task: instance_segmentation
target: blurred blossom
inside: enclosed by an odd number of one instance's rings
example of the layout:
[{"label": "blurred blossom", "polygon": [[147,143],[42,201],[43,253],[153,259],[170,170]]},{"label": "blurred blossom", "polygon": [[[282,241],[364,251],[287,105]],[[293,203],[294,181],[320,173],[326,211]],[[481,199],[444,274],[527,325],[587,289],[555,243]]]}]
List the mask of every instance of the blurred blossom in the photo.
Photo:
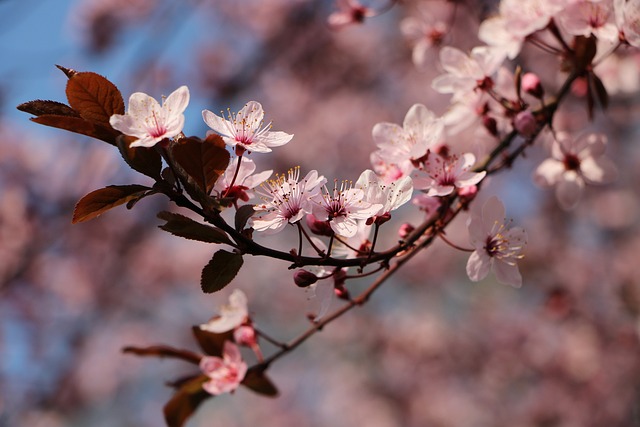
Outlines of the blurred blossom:
[{"label": "blurred blossom", "polygon": [[243,361],[238,347],[230,341],[226,341],[224,345],[222,358],[211,356],[203,356],[200,362],[200,368],[205,375],[210,379],[202,385],[204,390],[213,395],[218,395],[223,393],[232,392],[236,389],[244,378],[247,371],[247,364]]},{"label": "blurred blossom", "polygon": [[200,329],[214,333],[223,333],[235,329],[247,321],[248,317],[247,297],[240,289],[235,289],[229,298],[229,303],[221,307],[219,315],[214,317],[208,322],[200,325]]}]

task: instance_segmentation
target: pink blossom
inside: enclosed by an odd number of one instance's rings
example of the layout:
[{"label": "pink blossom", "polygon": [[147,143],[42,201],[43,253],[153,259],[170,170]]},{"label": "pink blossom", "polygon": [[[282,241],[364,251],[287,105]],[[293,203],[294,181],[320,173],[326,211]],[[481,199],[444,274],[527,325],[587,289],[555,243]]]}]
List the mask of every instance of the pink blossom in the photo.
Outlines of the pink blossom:
[{"label": "pink blossom", "polygon": [[271,148],[283,145],[290,141],[293,135],[278,131],[271,131],[271,122],[265,125],[263,120],[264,116],[264,112],[261,104],[255,101],[249,101],[236,115],[228,111],[228,119],[219,116],[208,110],[203,110],[202,114],[205,122],[209,127],[222,136],[226,144],[242,151],[245,150],[256,152],[272,152]]},{"label": "pink blossom", "polygon": [[539,185],[543,187],[555,186],[557,199],[562,208],[571,209],[577,205],[585,183],[590,184],[597,184],[613,182],[617,175],[615,166],[604,154],[606,143],[606,136],[601,134],[583,134],[574,140],[569,134],[560,131],[552,144],[551,151],[552,157],[542,162],[534,173],[533,180]]},{"label": "pink blossom", "polygon": [[533,135],[538,128],[538,124],[536,119],[530,110],[525,110],[520,112],[515,116],[513,121],[514,127],[518,132],[521,136],[528,137]]},{"label": "pink blossom", "polygon": [[619,30],[623,35],[625,40],[631,45],[635,47],[640,47],[640,0],[614,0],[614,13],[616,24]]},{"label": "pink blossom", "polygon": [[153,98],[144,93],[138,92],[132,94],[129,99],[128,112],[124,115],[113,114],[109,121],[113,128],[129,136],[138,138],[131,143],[130,147],[152,147],[158,142],[166,138],[171,138],[181,133],[184,125],[184,113],[189,101],[189,91],[187,86],[181,86],[163,100],[162,106]]},{"label": "pink blossom", "polygon": [[471,169],[475,162],[475,156],[471,153],[466,153],[460,156],[454,155],[448,157],[444,157],[434,153],[430,153],[426,158],[423,169],[415,172],[413,176],[415,189],[427,190],[427,196],[443,196],[451,194],[456,189],[460,189],[477,184],[485,177],[486,172],[472,172]]},{"label": "pink blossom", "polygon": [[332,13],[328,18],[328,22],[330,26],[337,29],[353,23],[362,23],[366,18],[374,16],[378,13],[374,10],[364,6],[359,3],[358,0],[335,0],[339,10]]},{"label": "pink blossom", "polygon": [[523,257],[522,251],[527,239],[527,234],[520,226],[508,229],[505,224],[505,211],[504,206],[498,198],[493,195],[484,205],[482,209],[482,216],[473,213],[468,222],[468,227],[471,245],[475,248],[468,261],[466,268],[467,274],[473,282],[481,280],[487,276],[491,269],[500,283],[511,285],[515,287],[520,287],[522,283],[522,278],[516,264],[517,260]]},{"label": "pink blossom", "polygon": [[410,200],[413,190],[413,184],[411,178],[407,176],[398,180],[398,181],[387,184],[371,170],[368,169],[362,172],[355,185],[356,188],[361,188],[364,192],[364,200],[373,204],[381,204],[381,209],[374,215],[384,215],[396,209]]},{"label": "pink blossom", "polygon": [[614,21],[613,0],[597,0],[595,1],[583,0],[574,3],[565,8],[558,16],[559,23],[564,30],[571,35],[587,37],[593,35],[599,39],[610,42],[614,42],[618,40],[618,30]]},{"label": "pink blossom", "polygon": [[233,392],[240,384],[244,378],[248,369],[247,364],[243,361],[238,347],[230,341],[225,341],[223,349],[223,358],[212,356],[203,356],[200,361],[199,365],[201,370],[210,380],[202,384],[203,389],[207,392],[213,395],[217,395],[228,392]]},{"label": "pink blossom", "polygon": [[219,315],[212,318],[208,323],[200,325],[200,329],[206,331],[214,333],[223,333],[235,329],[247,321],[248,317],[248,308],[246,295],[240,289],[235,289],[229,298],[229,303],[221,307]]},{"label": "pink blossom", "polygon": [[417,67],[422,68],[427,65],[427,53],[432,47],[440,44],[447,31],[447,26],[444,22],[437,20],[430,14],[425,12],[421,14],[423,18],[409,17],[404,19],[400,24],[400,28],[404,36],[413,44],[412,57],[412,61]]},{"label": "pink blossom", "polygon": [[[255,196],[251,190],[261,184],[271,176],[272,170],[265,171],[254,174],[256,167],[253,161],[245,157],[237,157],[230,162],[222,176],[216,182],[213,190],[219,195],[237,200],[248,201]],[[238,164],[240,158],[240,168],[237,172]],[[233,187],[229,187],[233,182]]]}]

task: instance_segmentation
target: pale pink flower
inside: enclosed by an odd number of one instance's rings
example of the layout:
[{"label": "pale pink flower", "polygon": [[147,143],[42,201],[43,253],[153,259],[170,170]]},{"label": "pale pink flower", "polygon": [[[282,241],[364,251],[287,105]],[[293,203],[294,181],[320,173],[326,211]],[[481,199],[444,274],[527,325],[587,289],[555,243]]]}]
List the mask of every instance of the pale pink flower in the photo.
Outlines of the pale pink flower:
[{"label": "pale pink flower", "polygon": [[313,211],[314,216],[319,220],[328,221],[334,233],[346,237],[350,237],[356,234],[358,227],[357,220],[365,220],[373,216],[382,208],[382,204],[372,204],[363,200],[365,195],[363,189],[352,188],[352,184],[343,180],[339,187],[336,179],[332,193],[325,187],[325,192],[314,198]]},{"label": "pale pink flower", "polygon": [[288,171],[287,175],[280,175],[274,180],[269,180],[261,185],[261,193],[265,203],[257,205],[253,208],[259,212],[251,221],[252,227],[257,231],[275,233],[282,230],[286,224],[294,224],[307,214],[311,213],[313,208],[312,198],[316,197],[320,192],[320,188],[327,181],[324,177],[318,175],[317,171],[311,170],[300,182],[300,168],[297,167]]},{"label": "pale pink flower", "polygon": [[400,28],[403,34],[413,44],[412,56],[412,60],[415,65],[420,68],[426,67],[428,58],[427,53],[432,47],[440,44],[447,31],[447,26],[444,22],[436,20],[433,16],[427,13],[422,13],[422,20],[415,17],[406,17],[400,24]]},{"label": "pale pink flower", "polygon": [[410,177],[406,176],[394,182],[387,183],[379,177],[371,170],[368,169],[362,172],[355,185],[355,188],[361,188],[364,192],[364,200],[373,204],[380,204],[381,208],[374,214],[375,216],[384,215],[396,209],[410,200],[413,190],[413,184]]},{"label": "pale pink flower", "polygon": [[228,392],[233,392],[240,384],[244,378],[248,369],[247,365],[243,360],[239,348],[230,341],[225,341],[223,349],[223,357],[209,356],[203,356],[200,361],[199,365],[201,370],[210,380],[202,384],[202,388],[207,392],[213,395],[218,395]]},{"label": "pale pink flower", "polygon": [[329,25],[334,28],[340,28],[350,24],[361,23],[367,18],[377,15],[377,12],[371,8],[363,6],[356,0],[336,0],[336,4],[339,9],[329,15],[328,20]]},{"label": "pale pink flower", "polygon": [[508,229],[505,224],[505,211],[504,206],[498,198],[493,196],[483,205],[481,217],[474,213],[469,217],[468,226],[471,244],[475,249],[468,261],[466,268],[469,279],[475,282],[481,280],[487,276],[491,269],[500,283],[506,284],[516,287],[520,287],[522,283],[522,278],[515,261],[523,257],[522,252],[527,240],[527,234],[522,228],[516,227]]},{"label": "pale pink flower", "polygon": [[413,176],[415,189],[427,190],[427,196],[445,196],[451,194],[455,190],[475,185],[485,177],[487,171],[473,172],[471,170],[476,161],[475,156],[471,153],[466,153],[459,156],[455,155],[444,157],[434,153],[430,153],[427,157],[421,170],[415,172]]},{"label": "pale pink flower", "polygon": [[248,308],[246,295],[240,289],[235,289],[229,298],[229,303],[221,307],[219,315],[212,318],[208,323],[200,325],[200,329],[206,331],[214,333],[223,333],[235,329],[247,321],[248,317]]},{"label": "pale pink flower", "polygon": [[215,114],[208,110],[203,110],[202,115],[205,122],[209,127],[222,136],[226,144],[242,151],[246,150],[254,152],[272,152],[271,148],[283,145],[290,141],[293,135],[278,131],[271,131],[271,122],[265,125],[263,120],[264,116],[264,112],[261,104],[255,101],[250,101],[237,113],[232,113],[228,110],[228,120]]},{"label": "pale pink flower", "polygon": [[624,35],[624,39],[631,45],[635,47],[640,47],[640,0],[614,0],[614,12],[616,24],[620,32]]},{"label": "pale pink flower", "polygon": [[414,167],[410,159],[406,159],[399,164],[387,161],[388,157],[383,150],[378,150],[371,153],[370,159],[373,169],[377,175],[381,177],[386,183],[390,183],[410,174]]},{"label": "pale pink flower", "polygon": [[534,173],[533,180],[542,187],[556,186],[556,197],[561,207],[565,209],[570,209],[576,206],[578,202],[585,184],[602,184],[611,182],[616,179],[617,173],[615,166],[604,154],[606,143],[606,136],[601,134],[583,134],[574,140],[568,133],[559,132],[556,139],[552,142],[551,153],[552,157],[542,162]]},{"label": "pale pink flower", "polygon": [[[251,190],[266,181],[272,175],[272,169],[254,174],[256,167],[253,161],[245,157],[237,157],[230,162],[225,171],[217,180],[213,189],[219,196],[223,196],[227,198],[239,199],[244,201],[248,201],[255,196]],[[241,159],[240,168],[234,181],[233,181],[238,165],[238,159]],[[229,187],[233,182],[233,187]]]},{"label": "pale pink flower", "polygon": [[187,86],[181,86],[163,100],[162,107],[156,100],[145,93],[137,92],[132,94],[129,99],[128,111],[125,115],[113,114],[109,121],[112,127],[126,135],[138,138],[129,145],[133,147],[152,147],[158,142],[166,138],[171,138],[181,133],[184,125],[184,112],[188,104],[190,95]]},{"label": "pale pink flower", "polygon": [[587,37],[593,35],[599,39],[611,42],[617,42],[619,32],[614,19],[613,0],[598,0],[592,1],[586,0],[582,0],[570,5],[557,15],[560,26],[570,35]]}]

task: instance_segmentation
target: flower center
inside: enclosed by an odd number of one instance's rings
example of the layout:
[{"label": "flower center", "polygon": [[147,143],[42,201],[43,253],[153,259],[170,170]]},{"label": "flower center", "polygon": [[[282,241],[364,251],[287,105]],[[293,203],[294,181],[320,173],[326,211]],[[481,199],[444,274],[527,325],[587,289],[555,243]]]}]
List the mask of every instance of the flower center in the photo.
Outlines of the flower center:
[{"label": "flower center", "polygon": [[579,158],[574,154],[566,154],[564,158],[563,162],[565,169],[571,171],[571,170],[575,171],[580,169],[580,165],[581,163]]}]

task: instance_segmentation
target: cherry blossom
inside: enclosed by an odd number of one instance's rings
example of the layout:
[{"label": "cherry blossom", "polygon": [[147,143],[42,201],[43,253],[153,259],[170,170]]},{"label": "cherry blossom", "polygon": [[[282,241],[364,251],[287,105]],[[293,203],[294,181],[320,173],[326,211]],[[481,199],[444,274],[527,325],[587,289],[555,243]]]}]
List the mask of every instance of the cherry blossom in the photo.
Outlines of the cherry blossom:
[{"label": "cherry blossom", "polygon": [[413,184],[410,176],[405,176],[397,181],[387,184],[371,170],[367,169],[361,174],[354,187],[364,190],[364,200],[370,203],[377,204],[381,204],[381,208],[373,216],[382,216],[396,209],[410,200],[413,190]]},{"label": "cherry blossom", "polygon": [[593,1],[583,0],[572,4],[565,8],[558,16],[559,23],[566,32],[572,35],[587,37],[593,35],[601,40],[605,40],[609,42],[614,42],[618,40],[618,29],[615,24],[613,6],[612,0],[601,0]]},{"label": "cherry blossom", "polygon": [[260,213],[251,220],[252,227],[257,231],[275,233],[282,230],[285,225],[295,223],[307,214],[311,213],[313,208],[312,198],[316,197],[320,192],[320,188],[326,181],[325,177],[318,175],[318,171],[312,170],[300,181],[300,168],[296,167],[288,171],[287,175],[280,175],[274,180],[269,180],[261,185],[263,198],[265,203],[257,205],[253,208]]},{"label": "cherry blossom", "polygon": [[420,170],[415,172],[413,176],[415,189],[427,190],[427,196],[443,196],[451,194],[456,188],[459,189],[475,185],[485,177],[486,171],[476,172],[470,171],[476,161],[475,156],[471,153],[466,153],[460,156],[455,155],[444,157],[434,153],[429,153],[424,163],[424,167]]},{"label": "cherry blossom", "polygon": [[362,23],[367,18],[377,15],[376,11],[359,3],[358,0],[336,0],[336,5],[338,6],[338,10],[329,15],[328,20],[330,26],[337,29],[353,23]]},{"label": "cherry blossom", "polygon": [[403,20],[400,25],[401,30],[405,37],[410,40],[413,45],[412,56],[412,60],[415,65],[420,68],[424,68],[427,64],[427,53],[432,47],[440,44],[447,31],[447,26],[444,22],[437,20],[431,15],[427,13],[422,14],[423,19],[419,19],[415,17],[408,17]]},{"label": "cherry blossom", "polygon": [[247,297],[240,289],[235,289],[229,298],[229,303],[221,307],[219,315],[211,319],[208,323],[200,325],[200,329],[206,331],[214,333],[223,333],[234,329],[240,326],[248,320],[248,314]]},{"label": "cherry blossom", "polygon": [[272,152],[271,148],[283,145],[287,143],[292,139],[293,135],[278,131],[271,131],[271,122],[265,125],[263,120],[264,116],[264,112],[261,104],[255,101],[250,101],[237,113],[232,113],[228,110],[228,119],[219,116],[208,110],[203,110],[202,115],[205,122],[209,127],[222,136],[226,144],[235,148],[237,153],[241,154],[244,150],[256,152]]},{"label": "cherry blossom", "polygon": [[500,283],[506,284],[516,287],[520,287],[522,283],[522,278],[515,261],[523,257],[522,252],[527,240],[527,233],[521,227],[507,228],[505,224],[505,211],[504,206],[498,198],[493,195],[482,207],[482,217],[472,213],[467,224],[471,243],[475,249],[468,261],[466,268],[469,279],[475,282],[484,279],[491,269]]},{"label": "cherry blossom", "polygon": [[635,47],[640,47],[640,0],[614,0],[614,13],[616,24],[619,30],[623,35],[625,40],[631,45]]},{"label": "cherry blossom", "polygon": [[110,125],[115,129],[129,136],[138,138],[129,145],[133,147],[151,147],[165,138],[171,138],[181,133],[184,125],[185,118],[183,114],[188,104],[190,96],[187,86],[181,86],[163,100],[162,106],[153,98],[142,92],[133,93],[129,99],[128,112],[123,115],[115,114],[110,117]]},{"label": "cherry blossom", "polygon": [[605,135],[599,134],[583,134],[574,140],[568,133],[559,132],[551,147],[551,153],[552,157],[547,159],[540,164],[534,173],[533,180],[539,185],[543,187],[555,186],[556,197],[562,209],[573,209],[577,204],[585,184],[602,184],[612,182],[618,176],[614,165],[604,154],[607,139]]},{"label": "cherry blossom", "polygon": [[[216,182],[213,190],[219,195],[226,198],[231,198],[234,200],[242,200],[246,202],[255,196],[251,190],[261,184],[271,176],[272,170],[265,171],[254,174],[256,167],[253,161],[245,157],[237,157],[230,162],[222,176]],[[240,161],[240,167],[238,170],[238,161]]]},{"label": "cherry blossom", "polygon": [[199,365],[201,370],[210,380],[202,384],[202,388],[207,392],[213,395],[217,395],[228,392],[233,392],[240,384],[244,378],[248,369],[247,365],[243,360],[238,347],[230,341],[225,341],[224,345],[222,358],[214,356],[203,356],[200,361]]}]

